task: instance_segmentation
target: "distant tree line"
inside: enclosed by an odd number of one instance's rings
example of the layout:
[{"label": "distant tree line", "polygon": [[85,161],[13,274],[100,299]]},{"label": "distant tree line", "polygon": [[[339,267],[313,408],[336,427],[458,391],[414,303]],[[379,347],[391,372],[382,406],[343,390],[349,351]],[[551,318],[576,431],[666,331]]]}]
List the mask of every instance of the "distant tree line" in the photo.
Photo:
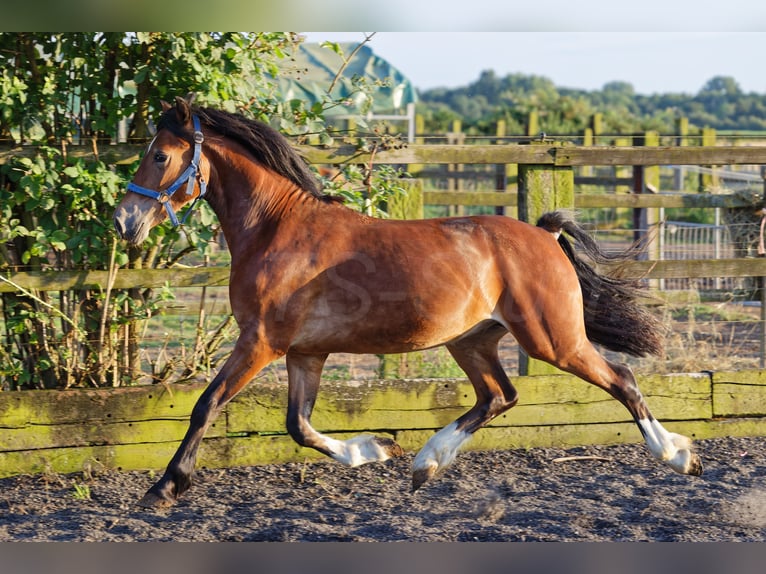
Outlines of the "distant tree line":
[{"label": "distant tree line", "polygon": [[501,77],[489,70],[483,72],[477,80],[465,87],[432,89],[421,92],[418,112],[424,117],[427,132],[443,132],[449,130],[454,120],[459,119],[465,132],[491,135],[499,119],[506,121],[506,134],[524,133],[530,111],[538,112],[540,130],[553,134],[569,134],[582,132],[588,125],[591,117],[596,113],[602,114],[602,132],[606,134],[621,134],[655,130],[667,134],[673,134],[678,117],[687,117],[692,130],[707,127],[723,130],[766,130],[766,94],[743,92],[735,79],[727,76],[714,76],[696,94],[666,93],[647,95],[637,94],[630,83],[621,81],[608,82],[601,90],[591,91],[557,87],[549,78],[534,75],[512,74]]}]

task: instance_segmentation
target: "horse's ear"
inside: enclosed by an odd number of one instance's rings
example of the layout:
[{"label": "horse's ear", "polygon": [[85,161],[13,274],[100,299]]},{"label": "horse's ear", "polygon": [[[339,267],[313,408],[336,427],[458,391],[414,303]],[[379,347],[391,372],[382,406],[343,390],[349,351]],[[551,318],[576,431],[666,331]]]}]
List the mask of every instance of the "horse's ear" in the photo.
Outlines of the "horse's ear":
[{"label": "horse's ear", "polygon": [[161,100],[161,105],[162,111],[163,113],[168,111],[168,110],[172,108],[172,105],[167,102],[163,100]]},{"label": "horse's ear", "polygon": [[190,102],[180,96],[175,98],[176,105],[176,109],[179,121],[183,126],[191,122],[191,115]]}]

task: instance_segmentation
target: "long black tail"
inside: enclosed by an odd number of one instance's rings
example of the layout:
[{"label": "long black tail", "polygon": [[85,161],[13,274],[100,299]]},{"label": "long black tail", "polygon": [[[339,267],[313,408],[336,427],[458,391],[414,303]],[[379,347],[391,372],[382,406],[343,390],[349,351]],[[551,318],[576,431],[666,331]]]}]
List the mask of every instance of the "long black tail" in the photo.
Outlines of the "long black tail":
[{"label": "long black tail", "polygon": [[575,248],[561,232],[565,232],[574,239],[577,246],[593,263],[614,265],[632,258],[635,253],[630,250],[624,254],[608,255],[599,246],[566,212],[558,211],[544,214],[537,222],[538,226],[552,233],[559,233],[558,242],[574,267],[580,283],[584,301],[584,313],[587,337],[593,342],[619,352],[625,352],[635,356],[662,355],[666,330],[659,318],[637,301],[645,292],[638,281],[601,274],[575,252]]}]

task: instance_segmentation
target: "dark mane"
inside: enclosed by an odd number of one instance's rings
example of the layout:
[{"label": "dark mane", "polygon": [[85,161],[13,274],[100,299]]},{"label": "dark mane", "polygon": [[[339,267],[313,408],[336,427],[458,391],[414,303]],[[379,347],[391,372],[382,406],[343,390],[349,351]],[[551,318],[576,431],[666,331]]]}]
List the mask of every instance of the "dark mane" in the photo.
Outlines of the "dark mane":
[{"label": "dark mane", "polygon": [[[262,165],[293,182],[306,192],[319,199],[332,200],[332,196],[323,193],[317,178],[309,168],[307,163],[296,151],[285,137],[276,130],[259,121],[247,118],[241,115],[215,109],[193,106],[191,112],[198,115],[203,126],[208,127],[224,137],[235,140],[251,152]],[[175,109],[164,112],[158,123],[158,129],[167,129],[176,135],[191,140],[193,136],[178,121]]]}]

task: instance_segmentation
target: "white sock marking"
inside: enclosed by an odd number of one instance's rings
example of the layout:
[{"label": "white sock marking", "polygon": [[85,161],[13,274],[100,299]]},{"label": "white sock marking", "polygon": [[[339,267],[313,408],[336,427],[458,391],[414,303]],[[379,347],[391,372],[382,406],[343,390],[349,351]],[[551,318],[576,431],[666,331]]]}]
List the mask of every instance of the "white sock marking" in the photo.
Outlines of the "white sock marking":
[{"label": "white sock marking", "polygon": [[471,437],[470,433],[457,430],[457,423],[453,422],[436,433],[426,444],[417,455],[413,463],[414,471],[435,468],[434,473],[442,470],[451,464],[457,454],[459,448]]},{"label": "white sock marking", "polygon": [[353,467],[370,462],[384,461],[390,458],[389,452],[380,446],[373,435],[360,435],[344,441],[337,440],[328,437],[324,437],[331,452],[332,458],[341,463],[348,466]]},{"label": "white sock marking", "polygon": [[688,469],[692,455],[691,452],[691,440],[687,437],[674,433],[669,432],[656,420],[642,419],[638,421],[645,434],[647,445],[652,455],[659,460],[666,462],[675,470],[682,473],[686,473]]}]

